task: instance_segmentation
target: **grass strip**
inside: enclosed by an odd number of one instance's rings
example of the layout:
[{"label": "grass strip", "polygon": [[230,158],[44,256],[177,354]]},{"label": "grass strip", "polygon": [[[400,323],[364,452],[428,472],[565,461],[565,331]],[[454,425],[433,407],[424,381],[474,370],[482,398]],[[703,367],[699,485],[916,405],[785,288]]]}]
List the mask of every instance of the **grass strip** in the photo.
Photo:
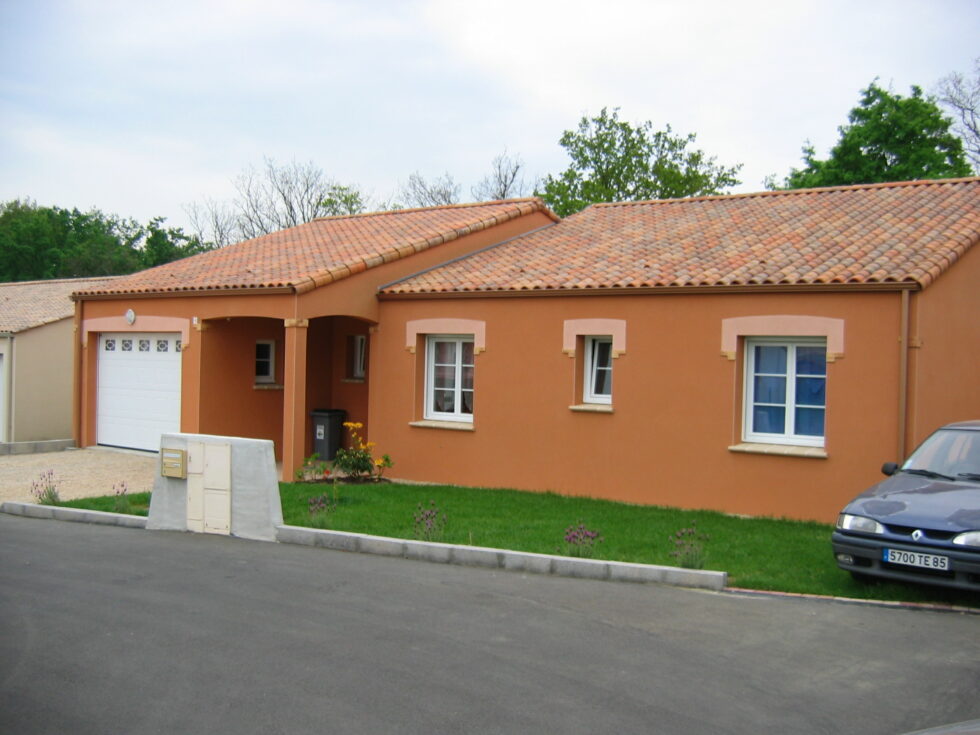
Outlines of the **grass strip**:
[{"label": "grass strip", "polygon": [[[703,568],[728,572],[730,586],[749,589],[887,601],[928,602],[980,608],[980,601],[971,593],[924,585],[889,583],[862,584],[853,580],[849,574],[837,568],[831,553],[829,524],[770,518],[742,518],[715,512],[640,505],[547,493],[437,485],[280,483],[283,519],[288,525],[325,527],[333,530],[409,539],[417,538],[415,518],[421,510],[435,508],[447,520],[437,539],[444,542],[550,554],[575,552],[564,543],[567,528],[583,524],[604,538],[594,548],[591,558],[650,564],[677,566],[675,537],[678,531],[694,528],[708,537],[703,543]],[[147,515],[150,493],[136,493],[128,497],[132,509],[120,512],[113,495],[62,502],[64,506]],[[310,499],[325,496],[328,501],[318,520],[310,513]]]}]

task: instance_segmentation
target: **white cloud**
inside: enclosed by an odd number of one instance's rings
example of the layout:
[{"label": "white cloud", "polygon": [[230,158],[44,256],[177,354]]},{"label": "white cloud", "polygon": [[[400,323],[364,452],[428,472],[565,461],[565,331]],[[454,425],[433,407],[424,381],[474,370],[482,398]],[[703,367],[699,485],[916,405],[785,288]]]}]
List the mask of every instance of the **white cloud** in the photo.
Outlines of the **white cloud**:
[{"label": "white cloud", "polygon": [[758,189],[765,174],[785,175],[808,138],[825,153],[862,88],[876,76],[904,95],[913,82],[928,88],[950,70],[970,70],[980,23],[980,5],[973,0],[862,0],[798,0],[794,2],[652,1],[431,0],[374,2],[302,0],[176,0],[164,4],[126,0],[41,0],[0,6],[0,200],[22,195],[63,206],[96,207],[145,220],[159,214],[183,224],[182,203],[231,196],[231,177],[266,156],[316,162],[332,176],[388,196],[415,169],[430,177],[449,171],[467,192],[504,148],[523,157],[531,175],[560,171],[568,163],[557,139],[583,115],[619,105],[623,119],[698,134],[697,145],[727,164],[745,162],[743,189]]}]

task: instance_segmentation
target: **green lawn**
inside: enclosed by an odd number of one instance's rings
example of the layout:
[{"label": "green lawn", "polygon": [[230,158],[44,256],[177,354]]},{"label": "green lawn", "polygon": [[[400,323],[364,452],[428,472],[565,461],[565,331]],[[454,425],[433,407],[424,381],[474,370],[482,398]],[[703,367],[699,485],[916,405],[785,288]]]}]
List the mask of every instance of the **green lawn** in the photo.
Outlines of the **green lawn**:
[{"label": "green lawn", "polygon": [[147,517],[151,494],[148,492],[127,494],[125,499],[120,499],[113,495],[62,501],[60,505],[70,507],[109,512],[120,512]]},{"label": "green lawn", "polygon": [[[329,514],[327,528],[402,538],[415,538],[414,517],[420,503],[427,508],[432,500],[447,519],[442,541],[540,553],[562,553],[565,528],[582,522],[590,529],[599,531],[605,540],[596,547],[594,558],[675,566],[673,536],[678,530],[693,527],[708,535],[704,568],[728,572],[730,587],[885,600],[924,601],[980,606],[975,595],[924,586],[885,583],[862,585],[836,566],[830,549],[830,524],[763,518],[745,519],[708,511],[684,511],[670,508],[632,505],[609,501],[512,490],[391,484],[335,486],[340,500]],[[334,485],[281,484],[284,521],[292,525],[310,525],[308,498],[324,493],[332,495]]]},{"label": "green lawn", "polygon": [[[282,483],[280,487],[285,524],[310,526],[309,498],[325,494],[338,499],[326,516],[326,528],[400,538],[415,538],[415,517],[420,503],[428,509],[432,501],[447,521],[440,541],[548,554],[565,553],[564,530],[581,522],[604,538],[596,547],[592,558],[677,566],[672,538],[677,531],[694,526],[707,536],[704,568],[728,572],[730,587],[883,600],[933,602],[980,607],[976,595],[926,586],[884,583],[862,585],[836,567],[830,549],[830,524],[763,518],[740,518],[709,511],[688,511],[542,493],[443,486],[406,485],[394,483],[345,485]],[[114,496],[65,502],[69,506],[113,511]],[[145,514],[149,494],[132,495],[133,513]]]}]

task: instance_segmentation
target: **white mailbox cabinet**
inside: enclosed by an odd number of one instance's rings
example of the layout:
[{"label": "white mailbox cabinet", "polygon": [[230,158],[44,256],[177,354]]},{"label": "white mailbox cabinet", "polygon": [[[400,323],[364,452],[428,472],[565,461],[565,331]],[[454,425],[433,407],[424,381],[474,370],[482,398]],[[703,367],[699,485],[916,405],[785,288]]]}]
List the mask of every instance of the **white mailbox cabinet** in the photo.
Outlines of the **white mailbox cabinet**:
[{"label": "white mailbox cabinet", "polygon": [[[161,473],[156,479],[151,499],[147,528],[161,530],[178,530],[235,536],[260,540],[276,541],[276,528],[283,523],[273,442],[265,440],[193,434],[164,434],[161,438]],[[182,452],[187,454],[184,476],[165,460]]]}]

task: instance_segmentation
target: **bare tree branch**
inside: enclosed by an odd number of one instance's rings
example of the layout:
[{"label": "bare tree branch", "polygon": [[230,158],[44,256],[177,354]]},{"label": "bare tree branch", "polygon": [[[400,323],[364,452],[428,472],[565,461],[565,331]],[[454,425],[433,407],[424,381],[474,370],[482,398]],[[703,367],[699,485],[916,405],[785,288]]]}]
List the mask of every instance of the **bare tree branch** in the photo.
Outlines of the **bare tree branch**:
[{"label": "bare tree branch", "polygon": [[295,161],[279,166],[273,159],[265,158],[261,171],[250,165],[232,180],[237,196],[230,202],[218,202],[206,199],[203,205],[193,204],[185,207],[200,240],[221,246],[299,225],[323,216],[357,214],[368,209],[368,196],[355,185],[343,185],[327,177],[321,169],[311,162],[302,164]]},{"label": "bare tree branch", "polygon": [[200,242],[212,244],[216,247],[223,247],[240,239],[238,233],[237,215],[227,203],[222,203],[206,197],[203,204],[193,203],[183,207],[189,218],[195,235]]},{"label": "bare tree branch", "polygon": [[975,172],[980,173],[980,56],[974,60],[974,78],[967,78],[959,72],[955,72],[940,80],[938,87],[938,97],[940,102],[954,114],[954,132],[962,139],[964,150]]},{"label": "bare tree branch", "polygon": [[430,182],[425,180],[418,171],[409,176],[408,182],[402,190],[402,196],[409,206],[421,207],[451,205],[459,203],[461,187],[448,172],[441,177],[437,177]]},{"label": "bare tree branch", "polygon": [[491,164],[491,172],[477,184],[471,188],[471,194],[476,201],[498,200],[526,196],[529,190],[525,182],[522,172],[524,168],[523,162],[519,155],[511,157],[505,148],[504,152],[495,157]]}]

